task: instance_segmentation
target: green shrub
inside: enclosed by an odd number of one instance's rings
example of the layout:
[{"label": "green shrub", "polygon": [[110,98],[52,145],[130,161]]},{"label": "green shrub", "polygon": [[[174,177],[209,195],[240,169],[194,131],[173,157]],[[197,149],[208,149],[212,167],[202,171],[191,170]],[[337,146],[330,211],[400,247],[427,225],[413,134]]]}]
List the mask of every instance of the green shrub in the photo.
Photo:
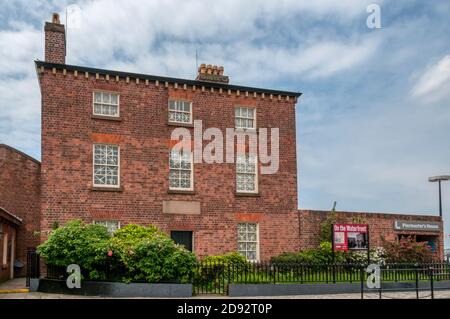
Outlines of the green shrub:
[{"label": "green shrub", "polygon": [[77,264],[88,273],[89,278],[94,279],[98,279],[99,275],[96,269],[108,259],[108,241],[110,237],[106,228],[102,226],[84,223],[80,220],[74,220],[61,227],[58,227],[51,232],[47,240],[36,249],[40,255],[45,258],[47,263],[51,265],[62,266],[67,266],[71,264]]},{"label": "green shrub", "polygon": [[130,224],[116,231],[110,241],[111,247],[113,254],[123,266],[126,271],[126,275],[122,279],[127,282],[135,281],[158,282],[175,282],[173,281],[187,282],[192,274],[197,261],[195,255],[181,246],[174,243],[173,240],[153,226],[146,227]]},{"label": "green shrub", "polygon": [[196,273],[196,281],[204,284],[208,283],[214,285],[218,284],[225,278],[230,278],[230,276],[244,272],[247,268],[251,266],[244,256],[236,252],[230,252],[223,255],[217,255],[204,257],[201,262],[203,267],[200,267]]},{"label": "green shrub", "polygon": [[394,242],[390,242],[386,241],[383,242],[384,253],[383,257],[387,263],[425,263],[434,261],[436,258],[429,247],[427,242],[416,242],[412,237],[407,237]]},{"label": "green shrub", "polygon": [[209,264],[218,264],[227,265],[244,266],[248,264],[248,263],[245,257],[237,252],[229,252],[229,253],[222,255],[220,255],[208,256],[202,259],[202,263]]},{"label": "green shrub", "polygon": [[[327,264],[333,262],[333,258],[332,247],[330,242],[322,242],[318,248],[310,249],[298,252],[290,252],[284,253],[278,256],[272,257],[271,261],[276,264],[296,264],[300,263],[307,264]],[[345,262],[345,254],[339,251],[335,251],[334,262],[338,263]]]},{"label": "green shrub", "polygon": [[[365,250],[359,250],[355,251],[348,251],[345,256],[346,259],[348,263],[357,264],[367,264],[368,260],[367,251]],[[385,252],[383,248],[381,247],[377,247],[375,248],[371,248],[370,251],[370,263],[384,264],[385,262],[384,258]]]}]

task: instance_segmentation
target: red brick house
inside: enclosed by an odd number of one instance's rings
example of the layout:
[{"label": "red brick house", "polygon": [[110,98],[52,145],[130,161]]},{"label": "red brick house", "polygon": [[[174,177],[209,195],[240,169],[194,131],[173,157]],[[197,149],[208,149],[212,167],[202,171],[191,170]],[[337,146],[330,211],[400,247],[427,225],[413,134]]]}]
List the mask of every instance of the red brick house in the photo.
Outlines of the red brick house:
[{"label": "red brick house", "polygon": [[[239,250],[251,259],[266,259],[287,250],[297,250],[299,246],[297,191],[295,123],[295,106],[299,93],[229,85],[222,68],[200,68],[197,80],[188,80],[89,68],[65,64],[65,49],[64,28],[55,17],[53,22],[45,24],[45,61],[35,61],[42,97],[41,231],[44,237],[54,222],[61,224],[70,219],[79,218],[89,222],[102,223],[113,229],[128,223],[153,224],[194,250],[200,256]],[[193,120],[202,120],[204,128],[215,127],[225,132],[226,128],[234,128],[238,122],[246,128],[279,127],[280,147],[280,168],[276,174],[264,175],[253,172],[237,172],[235,164],[207,164],[169,158],[169,140],[174,127],[186,127],[193,133]],[[245,185],[238,184],[241,177],[252,180]]]},{"label": "red brick house", "polygon": [[[153,224],[196,253],[199,257],[238,251],[251,260],[265,260],[284,252],[316,247],[321,225],[328,212],[298,210],[297,189],[295,106],[300,93],[231,85],[220,67],[201,66],[195,80],[164,77],[69,65],[65,63],[65,31],[56,14],[52,22],[45,23],[45,61],[35,61],[41,96],[42,110],[41,163],[9,146],[0,145],[0,224],[5,225],[0,241],[0,257],[4,250],[2,240],[9,238],[5,247],[9,247],[13,233],[17,233],[15,258],[25,262],[26,247],[33,247],[46,239],[51,229],[72,219],[81,219],[86,222],[102,224],[113,230],[129,223],[145,225]],[[246,146],[247,154],[235,163],[198,163],[190,156],[182,156],[172,152],[171,134],[175,128],[185,128],[195,137],[195,120],[202,120],[203,130],[214,127],[223,132],[228,128],[236,128],[249,132],[259,132],[259,128],[279,128],[279,170],[274,174],[261,174],[262,166]],[[419,240],[433,241],[440,256],[443,249],[443,227],[441,218],[432,216],[398,215],[338,212],[339,222],[346,223],[358,219],[370,225],[373,246],[381,244],[381,234],[388,240],[395,240],[404,235],[414,235]],[[403,221],[438,223],[438,230],[426,231],[400,228]],[[10,268],[0,276],[11,276]],[[10,253],[6,263],[12,266]],[[234,141],[233,148],[242,147]]]}]

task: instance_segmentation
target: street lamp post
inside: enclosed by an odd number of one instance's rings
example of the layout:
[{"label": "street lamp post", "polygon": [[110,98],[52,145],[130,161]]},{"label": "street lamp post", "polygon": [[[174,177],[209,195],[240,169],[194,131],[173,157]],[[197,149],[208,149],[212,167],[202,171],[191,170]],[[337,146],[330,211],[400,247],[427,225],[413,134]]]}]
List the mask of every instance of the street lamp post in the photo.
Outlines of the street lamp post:
[{"label": "street lamp post", "polygon": [[450,180],[450,175],[440,175],[442,176],[437,176],[429,177],[429,182],[438,182],[439,192],[439,215],[442,219],[442,203],[441,186],[441,182]]}]

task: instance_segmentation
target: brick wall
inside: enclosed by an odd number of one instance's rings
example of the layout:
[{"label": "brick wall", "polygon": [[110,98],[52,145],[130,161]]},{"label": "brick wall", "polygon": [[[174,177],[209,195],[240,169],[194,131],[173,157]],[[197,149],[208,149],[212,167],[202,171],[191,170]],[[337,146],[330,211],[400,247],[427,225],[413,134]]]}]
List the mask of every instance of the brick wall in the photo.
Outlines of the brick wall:
[{"label": "brick wall", "polygon": [[[40,209],[39,201],[40,171],[40,163],[36,160],[6,145],[0,144],[0,206],[22,219],[22,225],[18,228],[16,258],[26,263],[26,247],[34,247],[39,243],[39,238],[34,234],[40,230],[40,219],[39,215]],[[24,269],[15,275],[21,276],[25,274]]]},{"label": "brick wall", "polygon": [[[438,239],[436,252],[439,252],[439,256],[443,256],[443,228],[442,219],[438,216],[408,215],[380,213],[352,212],[336,211],[337,223],[363,223],[369,225],[371,247],[382,246],[382,238],[388,241],[395,241],[400,234],[411,235],[411,234],[437,236]],[[300,216],[300,245],[301,249],[315,248],[319,243],[319,235],[321,232],[321,225],[326,219],[330,211],[306,210],[299,210]],[[441,222],[440,232],[416,231],[404,231],[394,230],[394,220],[415,221]]]},{"label": "brick wall", "polygon": [[[117,82],[114,76],[108,80],[102,75],[80,72],[45,69],[39,72],[42,97],[42,171],[41,224],[44,236],[55,220],[61,224],[71,219],[80,218],[88,222],[99,219],[119,220],[122,226],[128,223],[153,224],[167,232],[174,230],[193,230],[195,252],[200,256],[223,253],[237,250],[237,224],[240,220],[257,221],[260,228],[261,260],[288,250],[298,250],[298,223],[296,178],[295,107],[294,97],[289,100],[249,95],[234,91],[231,95],[224,91],[179,86],[177,90],[173,84],[139,81],[121,77]],[[259,197],[240,197],[235,194],[235,164],[194,164],[194,194],[168,194],[168,143],[173,126],[167,125],[169,96],[181,95],[193,102],[193,118],[203,120],[203,128],[216,127],[223,130],[234,127],[234,109],[237,104],[256,106],[258,127],[278,127],[280,131],[280,169],[276,175],[259,175]],[[120,145],[121,161],[121,185],[124,189],[118,193],[92,190],[92,156],[93,142],[112,141]],[[120,96],[120,121],[91,118],[93,93],[95,89],[118,92]],[[167,200],[199,201],[201,205],[201,215],[162,214],[162,203]]]},{"label": "brick wall", "polygon": [[45,60],[49,62],[63,64],[65,63],[66,48],[65,37],[65,30],[64,26],[58,23],[54,23],[46,22],[45,27]]}]

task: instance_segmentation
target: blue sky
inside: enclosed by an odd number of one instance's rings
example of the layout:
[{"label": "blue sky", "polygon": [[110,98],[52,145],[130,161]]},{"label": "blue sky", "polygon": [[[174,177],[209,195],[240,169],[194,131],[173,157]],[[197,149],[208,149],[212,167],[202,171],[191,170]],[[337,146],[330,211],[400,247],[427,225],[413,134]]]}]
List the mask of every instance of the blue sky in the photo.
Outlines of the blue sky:
[{"label": "blue sky", "polygon": [[[297,126],[299,193],[300,208],[330,209],[334,200],[340,210],[407,213],[437,215],[437,185],[426,182],[429,175],[450,174],[450,26],[450,3],[446,1],[367,1],[363,0],[273,1],[239,1],[235,0],[211,1],[184,0],[124,1],[48,1],[0,0],[0,143],[6,143],[40,159],[40,95],[33,64],[34,58],[43,59],[43,26],[54,11],[59,12],[64,22],[66,6],[76,4],[80,9],[78,17],[68,30],[67,63],[136,72],[187,78],[195,78],[195,49],[199,51],[199,62],[223,65],[233,84],[299,91],[304,93],[297,106]],[[372,2],[381,6],[382,28],[373,30],[366,27],[367,7]],[[450,183],[443,185],[444,213],[446,217],[446,242],[450,246]]]}]

